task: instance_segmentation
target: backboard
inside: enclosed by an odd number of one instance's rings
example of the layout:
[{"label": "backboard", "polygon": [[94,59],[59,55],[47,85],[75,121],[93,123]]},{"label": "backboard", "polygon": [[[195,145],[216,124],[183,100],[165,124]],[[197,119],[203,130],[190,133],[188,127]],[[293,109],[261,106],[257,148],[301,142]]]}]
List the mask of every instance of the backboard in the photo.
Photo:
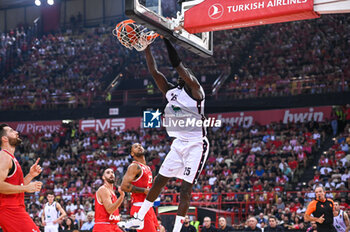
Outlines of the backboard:
[{"label": "backboard", "polygon": [[171,41],[180,45],[198,55],[204,57],[209,57],[213,55],[213,32],[206,32],[195,34],[191,34],[182,28],[184,11],[204,0],[191,1],[182,3],[181,8],[177,1],[161,0],[125,0],[125,12],[126,16],[154,31],[167,38]]}]

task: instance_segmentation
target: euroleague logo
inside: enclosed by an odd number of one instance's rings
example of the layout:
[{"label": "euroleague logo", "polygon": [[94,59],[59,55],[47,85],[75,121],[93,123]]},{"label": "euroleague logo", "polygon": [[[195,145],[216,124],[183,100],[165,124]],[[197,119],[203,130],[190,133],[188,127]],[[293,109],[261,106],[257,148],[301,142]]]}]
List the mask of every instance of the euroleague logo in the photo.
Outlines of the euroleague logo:
[{"label": "euroleague logo", "polygon": [[223,13],[224,13],[224,9],[222,5],[218,3],[217,3],[215,4],[214,4],[209,8],[208,15],[211,19],[220,19],[218,18],[222,17]]}]

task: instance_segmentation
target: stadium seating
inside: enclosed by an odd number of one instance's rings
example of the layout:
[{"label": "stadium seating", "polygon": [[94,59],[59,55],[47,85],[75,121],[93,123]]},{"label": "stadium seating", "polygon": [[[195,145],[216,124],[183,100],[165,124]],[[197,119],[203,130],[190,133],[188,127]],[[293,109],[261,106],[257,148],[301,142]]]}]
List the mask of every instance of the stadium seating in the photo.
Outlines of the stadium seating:
[{"label": "stadium seating", "polygon": [[[239,29],[231,31],[222,31],[215,33],[214,57],[207,59],[203,59],[183,50],[179,53],[185,65],[189,66],[204,85],[211,85],[217,77],[223,74],[230,76],[219,92],[219,97],[235,99],[322,93],[349,91],[350,78],[348,57],[350,56],[347,42],[350,37],[350,21],[345,15],[323,16],[322,19]],[[115,75],[116,69],[124,73],[123,86],[133,86],[143,90],[152,79],[147,70],[143,53],[128,50],[120,45],[111,35],[112,27],[105,27],[82,29],[77,36],[69,29],[63,33],[51,34],[38,39],[34,36],[32,30],[18,29],[0,37],[0,73],[4,74],[3,84],[0,88],[0,110],[17,109],[38,109],[66,107],[88,107],[95,102],[97,104],[104,100],[104,87],[109,84],[104,78],[109,75]],[[160,71],[173,81],[176,76],[169,63],[162,41],[158,39],[152,47]],[[139,86],[135,85],[135,80],[138,80]]]},{"label": "stadium seating", "polygon": [[[209,157],[206,166],[193,190],[192,204],[196,206],[219,208],[235,214],[240,221],[250,214],[255,215],[262,213],[265,215],[276,214],[281,221],[284,214],[288,214],[291,219],[300,216],[307,202],[312,199],[301,192],[312,190],[297,183],[306,168],[310,166],[309,161],[320,152],[320,146],[325,140],[326,131],[330,129],[330,123],[283,124],[274,123],[266,126],[255,125],[250,128],[226,125],[216,130],[210,130],[208,136],[211,143]],[[40,205],[46,202],[45,193],[49,190],[54,191],[58,200],[64,207],[70,215],[76,214],[79,207],[86,214],[93,209],[93,199],[95,191],[102,184],[101,175],[105,167],[111,167],[115,170],[119,183],[129,163],[131,158],[128,154],[128,148],[132,142],[140,142],[148,151],[147,160],[155,175],[170,147],[170,139],[166,137],[163,130],[152,129],[121,132],[117,131],[101,132],[81,132],[74,129],[74,124],[64,125],[61,131],[51,134],[38,134],[25,138],[19,150],[22,154],[18,158],[23,165],[23,169],[28,169],[37,156],[41,157],[44,170],[39,179],[45,184],[39,195],[27,195],[28,209],[33,217],[40,216]],[[171,180],[161,195],[161,205],[167,205],[177,204],[180,181]],[[340,168],[333,179],[340,177],[344,179],[344,185],[329,189],[348,191],[349,179],[346,168]],[[339,151],[346,148],[344,142],[349,144],[349,132],[339,135],[336,141],[340,141],[341,146],[336,143],[329,151]],[[349,198],[338,192],[334,197],[344,201],[343,205],[347,206]],[[348,150],[338,155],[343,162],[349,154]],[[293,191],[292,186],[298,186],[298,192],[285,193],[289,191]],[[321,174],[320,181],[324,181],[325,175]],[[123,213],[130,208],[125,204]],[[265,204],[269,207],[262,208],[261,204]]]},{"label": "stadium seating", "polygon": [[8,57],[5,56],[5,67],[10,63],[21,63],[17,67],[13,67],[10,72],[6,67],[6,74],[0,88],[0,110],[19,109],[52,109],[64,107],[89,107],[97,93],[101,93],[101,89],[103,86],[103,78],[113,73],[114,68],[120,68],[124,55],[123,51],[120,49],[121,45],[110,35],[112,28],[99,27],[95,28],[82,30],[79,35],[72,34],[72,30],[68,30],[64,33],[51,34],[38,38],[32,38],[28,44],[22,45],[18,42],[16,47],[8,45],[12,39],[17,41],[19,37],[9,37],[2,41],[8,49],[17,51],[19,55],[15,56],[7,51]]}]

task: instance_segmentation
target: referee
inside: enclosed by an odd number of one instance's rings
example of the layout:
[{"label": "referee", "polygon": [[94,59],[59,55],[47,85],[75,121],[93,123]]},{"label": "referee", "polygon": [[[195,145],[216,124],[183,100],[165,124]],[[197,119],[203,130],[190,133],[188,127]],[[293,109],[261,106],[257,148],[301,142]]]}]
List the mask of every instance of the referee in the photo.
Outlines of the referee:
[{"label": "referee", "polygon": [[[317,199],[310,202],[305,213],[304,218],[305,221],[316,221],[317,225],[317,232],[336,232],[336,231],[333,225],[333,214],[334,204],[333,200],[325,198],[325,191],[323,187],[316,187],[315,192],[316,198]],[[313,216],[310,215],[312,214]]]}]

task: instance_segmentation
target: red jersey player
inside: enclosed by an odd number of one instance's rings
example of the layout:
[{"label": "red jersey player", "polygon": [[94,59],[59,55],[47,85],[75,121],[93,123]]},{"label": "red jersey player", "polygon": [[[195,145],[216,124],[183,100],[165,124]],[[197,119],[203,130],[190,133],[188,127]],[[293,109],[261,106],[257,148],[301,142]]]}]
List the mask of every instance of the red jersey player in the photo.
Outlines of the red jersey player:
[{"label": "red jersey player", "polygon": [[15,147],[21,143],[18,132],[14,130],[6,124],[0,124],[0,144],[1,148],[0,155],[0,227],[6,232],[38,232],[40,231],[28,214],[25,210],[24,197],[24,192],[34,193],[41,190],[42,182],[31,182],[32,179],[40,174],[42,170],[38,163],[40,159],[37,159],[34,165],[31,166],[29,174],[25,177],[23,177],[23,173],[20,165],[14,155]]},{"label": "red jersey player", "polygon": [[95,223],[93,231],[96,232],[122,232],[122,230],[118,227],[117,223],[120,221],[120,217],[118,208],[123,203],[125,193],[121,190],[120,186],[118,189],[120,196],[119,198],[115,195],[113,187],[115,182],[115,177],[113,169],[109,168],[104,171],[102,178],[104,180],[104,184],[98,189],[95,195]]},{"label": "red jersey player", "polygon": [[[152,174],[150,167],[146,165],[145,157],[144,155],[145,151],[141,144],[136,143],[131,146],[131,155],[134,160],[129,166],[127,171],[123,178],[121,186],[122,190],[126,192],[132,192],[132,205],[130,213],[132,215],[136,212],[138,212],[141,207],[142,203],[145,199],[149,190],[152,186],[153,179]],[[136,230],[139,232],[157,232],[158,223],[157,218],[152,207],[147,213],[144,219],[144,228],[141,230]]]}]

